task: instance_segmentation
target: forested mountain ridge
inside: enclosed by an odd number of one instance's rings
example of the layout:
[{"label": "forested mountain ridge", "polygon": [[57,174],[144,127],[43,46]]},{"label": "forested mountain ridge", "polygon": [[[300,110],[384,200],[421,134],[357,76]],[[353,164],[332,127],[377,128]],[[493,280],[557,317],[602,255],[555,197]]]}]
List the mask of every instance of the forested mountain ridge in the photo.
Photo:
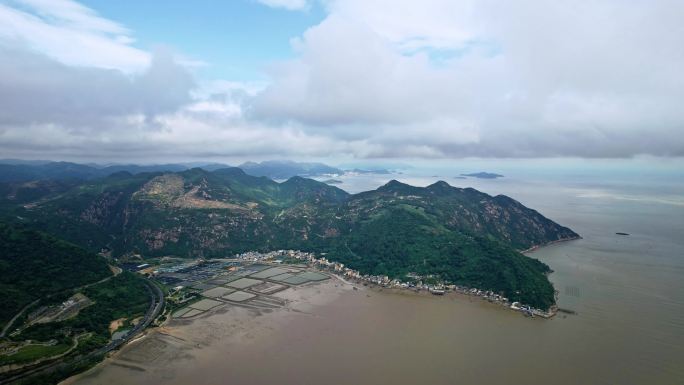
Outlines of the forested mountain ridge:
[{"label": "forested mountain ridge", "polygon": [[[179,172],[195,168],[201,168],[208,171],[212,171],[231,167],[225,164],[200,162],[141,165],[133,164],[112,164],[108,165],[88,164],[83,164],[61,161],[24,161],[13,159],[0,159],[0,183],[7,182],[26,182],[40,180],[62,181],[67,180],[89,180],[105,177],[118,172],[124,171],[133,174],[148,172]],[[254,162],[246,162],[238,166],[248,174],[255,176],[263,176],[274,179],[283,180],[295,176],[311,177],[312,176],[345,174],[344,170],[321,163],[314,163],[272,160],[258,163]]]},{"label": "forested mountain ridge", "polygon": [[363,272],[401,277],[409,272],[432,274],[455,282],[500,291],[544,308],[553,303],[553,290],[544,274],[548,272],[547,266],[515,251],[559,240],[576,238],[577,234],[506,196],[491,196],[470,188],[460,189],[441,181],[423,188],[392,181],[375,190],[352,195],[338,188],[306,178],[294,177],[280,184],[264,177],[252,177],[236,167],[210,171],[194,169],[179,172],[130,174],[123,172],[104,178],[84,182],[63,191],[43,189],[45,195],[24,193],[36,201],[12,204],[13,197],[4,196],[2,207],[6,215],[94,250],[109,248],[115,256],[135,252],[147,256],[176,255],[180,256],[225,257],[237,252],[291,248],[327,253],[330,259],[341,261]]}]

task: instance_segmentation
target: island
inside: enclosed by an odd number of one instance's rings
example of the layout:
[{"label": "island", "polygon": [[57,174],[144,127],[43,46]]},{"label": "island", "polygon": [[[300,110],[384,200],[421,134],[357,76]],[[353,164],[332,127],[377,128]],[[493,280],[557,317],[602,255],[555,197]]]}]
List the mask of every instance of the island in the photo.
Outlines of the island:
[{"label": "island", "polygon": [[494,173],[484,172],[477,172],[475,173],[465,174],[461,174],[461,176],[478,178],[481,179],[494,179],[504,177],[503,175]]},{"label": "island", "polygon": [[385,175],[393,173],[389,170],[380,168],[365,169],[355,168],[350,170],[346,170],[346,172],[353,175],[355,174],[359,174],[363,175],[370,174]]},{"label": "island", "polygon": [[328,184],[329,185],[343,184],[343,181],[336,179],[328,179],[321,182]]},{"label": "island", "polygon": [[332,176],[345,174],[343,170],[320,163],[297,162],[284,160],[270,160],[259,162],[245,162],[238,166],[241,169],[250,175],[267,177],[273,179],[287,179],[294,176],[316,177],[317,176]]}]

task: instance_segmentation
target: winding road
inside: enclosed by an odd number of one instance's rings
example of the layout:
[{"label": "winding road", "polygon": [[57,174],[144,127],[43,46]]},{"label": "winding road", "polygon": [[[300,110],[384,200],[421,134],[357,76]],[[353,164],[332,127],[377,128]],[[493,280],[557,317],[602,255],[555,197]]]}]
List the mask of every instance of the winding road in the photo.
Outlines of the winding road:
[{"label": "winding road", "polygon": [[7,384],[36,375],[60,369],[70,365],[74,365],[94,357],[100,356],[120,347],[134,338],[150,325],[150,324],[160,313],[164,307],[165,301],[163,293],[156,284],[149,280],[145,279],[150,298],[150,305],[142,321],[140,322],[122,338],[112,341],[108,344],[68,363],[64,363],[59,360],[52,362],[17,373],[10,377],[0,379],[0,384]]},{"label": "winding road", "polygon": [[[6,334],[10,329],[14,323],[25,311],[39,302],[42,298],[39,298],[27,305],[23,308],[5,325],[0,333],[0,338],[5,337]],[[71,289],[66,289],[75,292],[82,290],[88,287],[102,283],[107,281],[118,275],[122,272],[121,268],[109,264],[109,266],[113,274],[99,281],[95,282]],[[59,293],[50,294],[44,298],[48,299],[63,292]]]}]

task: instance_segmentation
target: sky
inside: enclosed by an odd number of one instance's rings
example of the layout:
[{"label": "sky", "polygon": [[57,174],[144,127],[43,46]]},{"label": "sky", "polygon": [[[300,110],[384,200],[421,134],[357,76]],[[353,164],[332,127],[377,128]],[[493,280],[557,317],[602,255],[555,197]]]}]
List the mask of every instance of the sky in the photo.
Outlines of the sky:
[{"label": "sky", "polygon": [[489,159],[628,159],[644,157],[682,160],[684,153],[684,2],[676,0],[604,0],[561,2],[522,0],[501,1],[479,0],[248,0],[212,1],[0,0],[0,158],[50,159],[110,162],[222,161],[276,159],[362,161]]}]

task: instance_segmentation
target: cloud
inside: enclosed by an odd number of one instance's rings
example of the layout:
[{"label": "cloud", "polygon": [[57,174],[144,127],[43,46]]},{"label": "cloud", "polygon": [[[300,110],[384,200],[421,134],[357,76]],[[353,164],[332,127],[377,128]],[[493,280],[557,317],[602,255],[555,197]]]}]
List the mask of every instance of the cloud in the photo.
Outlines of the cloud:
[{"label": "cloud", "polygon": [[128,30],[119,24],[98,16],[93,10],[69,0],[21,0],[13,2],[14,6],[0,4],[0,40],[4,45],[19,46],[50,57],[66,65],[85,66],[109,69],[117,69],[127,72],[141,71],[149,65],[151,55],[130,45],[134,40]]},{"label": "cloud", "polygon": [[310,5],[308,0],[257,0],[258,2],[270,7],[277,8],[283,8],[289,10],[303,10],[307,9]]},{"label": "cloud", "polygon": [[[21,0],[0,5],[0,152],[9,157],[154,161],[199,158],[335,157],[339,158],[580,157],[630,157],[641,154],[684,157],[684,111],[680,105],[684,97],[684,23],[684,4],[676,1],[635,1],[601,0],[579,4],[522,0],[506,2],[465,0],[388,1],[336,0],[321,1],[329,15],[320,23],[292,39],[293,59],[268,64],[269,82],[249,83],[228,79],[194,80],[191,67],[200,63],[166,51],[148,52],[135,47],[132,31],[73,1]],[[303,1],[263,1],[269,6],[305,10],[311,3]]]},{"label": "cloud", "polygon": [[[433,67],[425,55],[404,56],[396,52],[367,26],[348,19],[331,16],[319,25],[307,31],[302,38],[293,44],[300,54],[300,58],[275,67],[272,75],[275,80],[255,101],[256,113],[263,116],[296,120],[308,124],[324,126],[353,123],[393,123],[431,118],[453,108],[447,97],[451,92],[444,88],[450,79],[445,71]],[[441,93],[445,98],[439,99]]]},{"label": "cloud", "polygon": [[201,158],[205,157],[268,156],[275,154],[298,154],[302,156],[323,156],[329,154],[331,148],[349,152],[350,148],[334,139],[306,133],[297,125],[281,124],[273,126],[245,119],[244,114],[254,96],[264,88],[264,84],[217,80],[198,84],[187,68],[195,66],[163,49],[151,53],[134,48],[131,31],[119,24],[103,18],[84,6],[70,1],[49,1],[29,0],[0,5],[0,150],[4,156],[30,157],[83,160],[142,160],[147,161]]},{"label": "cloud", "polygon": [[0,125],[18,127],[34,124],[48,124],[59,125],[71,130],[102,130],[108,121],[124,116],[141,115],[150,120],[160,113],[173,112],[191,101],[190,92],[194,83],[189,73],[174,62],[170,54],[162,51],[155,54],[148,69],[138,75],[127,75],[120,71],[88,67],[74,67],[65,65],[39,54],[0,46],[0,105]]},{"label": "cloud", "polygon": [[338,1],[334,0],[327,3],[330,14],[342,18],[356,21],[369,27],[382,39],[394,45],[402,51],[410,52],[424,48],[437,49],[459,49],[470,42],[487,37],[484,31],[480,30],[476,22],[478,15],[478,3],[471,1],[424,0],[419,3],[404,0],[390,1],[376,1],[350,0]]},{"label": "cloud", "polygon": [[309,29],[301,38],[293,40],[293,49],[299,54],[296,59],[274,65],[271,71],[273,82],[255,100],[253,114],[258,119],[279,122],[298,122],[307,126],[308,132],[344,139],[364,140],[379,146],[378,156],[401,156],[403,148],[425,147],[427,155],[438,157],[482,156],[489,157],[533,157],[550,156],[627,157],[639,154],[684,156],[684,111],[677,106],[684,96],[684,50],[683,3],[674,1],[630,2],[607,0],[579,4],[526,1],[499,2],[431,0],[418,4],[411,1],[346,1],[332,1],[328,7],[330,15],[320,24]]}]

